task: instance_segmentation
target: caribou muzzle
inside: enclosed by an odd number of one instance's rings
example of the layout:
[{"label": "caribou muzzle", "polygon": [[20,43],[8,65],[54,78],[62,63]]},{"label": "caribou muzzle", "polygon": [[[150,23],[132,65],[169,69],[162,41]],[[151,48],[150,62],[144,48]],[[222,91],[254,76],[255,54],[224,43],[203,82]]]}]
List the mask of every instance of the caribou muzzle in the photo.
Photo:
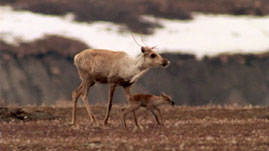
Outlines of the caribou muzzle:
[{"label": "caribou muzzle", "polygon": [[163,61],[162,66],[164,67],[168,67],[170,63],[170,61],[164,58]]}]

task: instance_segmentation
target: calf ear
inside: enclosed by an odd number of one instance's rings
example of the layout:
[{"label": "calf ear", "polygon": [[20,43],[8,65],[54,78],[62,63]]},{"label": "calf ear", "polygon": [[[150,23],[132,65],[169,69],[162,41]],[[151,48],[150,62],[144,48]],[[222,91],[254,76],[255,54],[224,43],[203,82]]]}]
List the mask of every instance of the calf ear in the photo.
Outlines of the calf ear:
[{"label": "calf ear", "polygon": [[161,92],[162,97],[166,97],[167,95],[163,92]]}]

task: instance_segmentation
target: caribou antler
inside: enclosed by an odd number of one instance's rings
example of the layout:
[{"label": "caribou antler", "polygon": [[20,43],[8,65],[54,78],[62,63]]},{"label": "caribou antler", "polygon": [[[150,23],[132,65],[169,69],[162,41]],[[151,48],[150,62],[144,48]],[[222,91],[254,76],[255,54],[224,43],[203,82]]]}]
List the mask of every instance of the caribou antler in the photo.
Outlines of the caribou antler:
[{"label": "caribou antler", "polygon": [[131,34],[133,39],[136,43],[138,45],[142,47],[144,46],[140,44],[139,44],[132,33]]},{"label": "caribou antler", "polygon": [[[147,47],[148,47],[145,43],[144,39],[142,35],[140,35],[142,43],[144,44],[144,46],[138,43],[133,34],[131,33],[133,39],[136,43],[138,45],[142,47],[146,46]],[[155,49],[157,48],[157,45],[156,45],[152,47],[150,47],[148,48]]]}]

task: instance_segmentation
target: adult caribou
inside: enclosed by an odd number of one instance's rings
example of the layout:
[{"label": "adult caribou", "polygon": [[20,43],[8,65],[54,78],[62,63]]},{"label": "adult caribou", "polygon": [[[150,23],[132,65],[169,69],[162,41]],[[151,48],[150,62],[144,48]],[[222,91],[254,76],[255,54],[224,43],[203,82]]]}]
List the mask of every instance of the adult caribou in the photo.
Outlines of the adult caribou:
[{"label": "adult caribou", "polygon": [[77,69],[81,82],[80,86],[72,92],[73,109],[72,116],[72,124],[76,126],[76,117],[77,99],[81,96],[90,118],[92,122],[96,124],[96,120],[94,115],[88,103],[88,95],[90,87],[94,85],[97,82],[104,83],[108,83],[109,87],[108,104],[105,118],[104,119],[104,125],[107,125],[108,120],[110,111],[112,106],[112,100],[114,92],[117,86],[121,86],[124,88],[126,99],[131,95],[131,87],[137,80],[140,77],[148,70],[153,67],[164,67],[168,66],[170,62],[166,59],[162,57],[152,49],[155,47],[146,47],[142,46],[141,49],[142,53],[135,58],[130,56],[124,52],[120,51],[114,51],[98,49],[88,49],[81,52],[74,56],[74,63]]}]

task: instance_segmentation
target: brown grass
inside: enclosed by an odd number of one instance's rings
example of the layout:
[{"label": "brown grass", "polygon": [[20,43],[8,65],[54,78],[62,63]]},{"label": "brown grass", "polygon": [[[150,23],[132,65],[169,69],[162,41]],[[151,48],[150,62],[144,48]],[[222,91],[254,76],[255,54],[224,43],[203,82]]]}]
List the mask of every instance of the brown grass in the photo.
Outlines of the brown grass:
[{"label": "brown grass", "polygon": [[[182,107],[166,108],[162,111],[164,118],[165,127],[158,127],[152,117],[144,110],[140,110],[138,114],[140,125],[143,125],[141,130],[136,130],[131,116],[127,121],[128,130],[122,129],[120,121],[120,106],[116,105],[113,108],[108,127],[98,126],[94,126],[90,124],[85,108],[79,108],[78,113],[78,118],[80,126],[78,129],[72,128],[69,123],[71,119],[71,108],[49,107],[25,107],[24,110],[31,111],[37,110],[52,114],[60,118],[52,120],[15,121],[7,122],[0,122],[1,140],[1,149],[6,151],[11,150],[35,150],[37,151],[44,150],[117,150],[121,151],[130,150],[188,150],[211,151],[216,150],[220,151],[224,150],[251,151],[263,151],[269,149],[269,121],[268,107],[257,107],[247,106],[243,107],[237,106],[224,106]],[[93,111],[101,123],[105,113],[105,105],[93,106]]]}]

